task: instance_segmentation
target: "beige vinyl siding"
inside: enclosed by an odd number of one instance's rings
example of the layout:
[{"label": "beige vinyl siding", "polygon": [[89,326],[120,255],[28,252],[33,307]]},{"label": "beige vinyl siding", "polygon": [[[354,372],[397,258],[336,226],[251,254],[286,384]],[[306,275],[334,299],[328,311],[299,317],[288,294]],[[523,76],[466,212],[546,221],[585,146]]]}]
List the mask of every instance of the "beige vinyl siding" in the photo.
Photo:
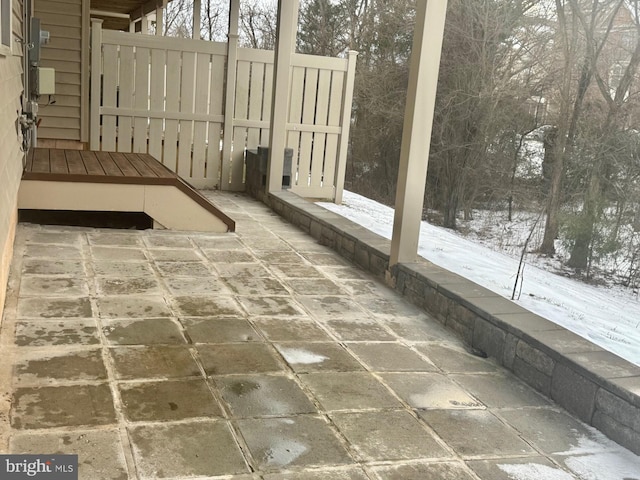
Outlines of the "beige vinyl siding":
[{"label": "beige vinyl siding", "polygon": [[12,31],[14,39],[14,42],[12,47],[14,55],[22,55],[22,49],[23,31],[22,27],[23,19],[23,6],[22,1],[14,0],[12,6]]},{"label": "beige vinyl siding", "polygon": [[38,131],[38,139],[72,140],[81,141],[82,89],[82,37],[83,13],[82,0],[35,0],[35,16],[41,20],[41,28],[50,32],[51,42],[42,48],[40,64],[44,67],[53,67],[56,71],[56,85],[55,104],[48,104],[48,97],[41,97],[39,115],[41,122]]},{"label": "beige vinyl siding", "polygon": [[[20,103],[20,97],[22,90],[22,59],[20,55],[20,48],[12,48],[19,55],[0,56],[0,318],[2,318],[2,311],[4,304],[9,267],[13,248],[13,242],[17,217],[17,196],[23,165],[24,156],[21,150],[20,143],[16,129],[16,119],[21,108]],[[21,18],[22,0],[14,0],[14,6],[13,11],[18,13],[13,19],[13,33],[20,34],[21,29]]]}]

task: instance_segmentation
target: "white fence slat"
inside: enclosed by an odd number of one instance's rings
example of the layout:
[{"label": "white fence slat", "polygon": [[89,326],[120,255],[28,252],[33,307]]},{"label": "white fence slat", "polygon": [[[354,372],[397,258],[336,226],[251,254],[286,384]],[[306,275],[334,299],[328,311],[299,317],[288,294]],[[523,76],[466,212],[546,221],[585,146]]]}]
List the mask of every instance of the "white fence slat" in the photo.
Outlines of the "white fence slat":
[{"label": "white fence slat", "polygon": [[[315,104],[317,89],[318,70],[313,68],[306,68],[303,105],[302,120],[302,124],[313,124],[315,116]],[[299,157],[298,180],[298,185],[308,185],[311,166],[312,145],[313,139],[313,133],[309,132],[302,132],[301,136]]]},{"label": "white fence slat", "polygon": [[[327,125],[328,115],[328,105],[331,81],[331,72],[327,70],[322,70],[318,72],[318,84],[315,111],[314,126]],[[314,136],[311,163],[311,167],[310,186],[321,186],[323,182],[323,171],[326,162],[325,157],[325,146],[326,134],[315,131]]]},{"label": "white fence slat", "polygon": [[[133,107],[134,78],[134,54],[133,47],[124,46],[120,47],[119,64],[119,89],[118,108],[129,108]],[[118,128],[117,151],[127,153],[132,151],[132,118],[129,116],[118,116]]]},{"label": "white fence slat", "polygon": [[223,95],[224,91],[223,87],[224,83],[225,63],[226,57],[219,55],[213,55],[211,61],[211,70],[209,116],[220,116],[222,121],[210,121],[208,127],[207,160],[205,177],[207,181],[207,185],[211,187],[220,187],[220,176],[221,158],[222,152],[220,146],[222,131],[223,116],[222,118],[224,100]]},{"label": "white fence slat", "polygon": [[[165,50],[153,49],[151,53],[150,103],[151,110],[164,110],[165,80],[166,54]],[[149,119],[149,154],[158,160],[162,162],[163,146],[163,120],[159,119]]]},{"label": "white fence slat", "polygon": [[92,52],[91,61],[91,70],[93,74],[90,79],[91,94],[90,105],[90,143],[89,145],[92,150],[99,150],[101,141],[101,127],[100,123],[101,115],[101,75],[103,71],[102,38],[102,25],[103,21],[98,19],[92,19],[91,24],[91,48]]},{"label": "white fence slat", "polygon": [[326,136],[324,156],[324,167],[322,177],[322,186],[333,185],[336,168],[336,163],[338,156],[338,142],[341,135],[333,134],[327,134]]},{"label": "white fence slat", "polygon": [[[117,99],[117,77],[118,53],[117,46],[113,45],[105,45],[103,51],[103,56],[105,65],[112,65],[112,68],[105,68],[103,75],[103,85],[102,90],[103,94],[103,105],[110,107],[116,107]],[[116,151],[116,116],[108,115],[103,115],[102,120],[102,151]]]},{"label": "white fence slat", "polygon": [[[196,187],[204,187],[205,172],[206,166],[206,137],[208,122],[199,121],[194,123],[193,155],[192,166],[192,181]],[[200,54],[196,57],[197,64],[196,69],[195,104],[195,113],[207,115],[209,100],[209,93],[210,55]]]},{"label": "white fence slat", "polygon": [[[178,112],[180,103],[181,54],[175,51],[169,51],[167,54],[166,89],[166,112]],[[178,128],[179,124],[177,120],[165,117],[164,142],[164,147],[163,164],[176,173],[177,167]]]},{"label": "white fence slat", "polygon": [[[182,113],[189,113],[194,111],[195,73],[195,68],[196,54],[193,52],[183,52],[183,58],[181,76],[181,101],[180,108]],[[187,120],[181,120],[179,126],[178,163],[178,167],[177,172],[181,177],[189,179],[191,176],[191,169],[193,121]]]},{"label": "white fence slat", "polygon": [[[248,119],[253,120],[261,120],[262,118],[263,97],[264,83],[264,63],[254,62],[251,66],[251,74],[250,89],[249,106]],[[247,136],[247,143],[246,148],[255,148],[259,145],[260,139],[260,128],[249,128]]]},{"label": "white fence slat", "polygon": [[349,135],[350,129],[353,94],[355,79],[356,62],[358,53],[355,51],[349,51],[348,56],[348,69],[343,89],[343,93],[341,105],[341,117],[342,131],[338,148],[337,159],[335,163],[336,173],[334,180],[335,190],[334,201],[338,204],[342,203],[345,177]]},{"label": "white fence slat", "polygon": [[[150,53],[147,48],[136,47],[135,58],[135,82],[134,103],[137,110],[149,110],[149,71]],[[134,134],[133,149],[135,153],[147,153],[148,123],[147,118],[142,118],[138,117],[134,119],[134,125],[133,136]]]}]

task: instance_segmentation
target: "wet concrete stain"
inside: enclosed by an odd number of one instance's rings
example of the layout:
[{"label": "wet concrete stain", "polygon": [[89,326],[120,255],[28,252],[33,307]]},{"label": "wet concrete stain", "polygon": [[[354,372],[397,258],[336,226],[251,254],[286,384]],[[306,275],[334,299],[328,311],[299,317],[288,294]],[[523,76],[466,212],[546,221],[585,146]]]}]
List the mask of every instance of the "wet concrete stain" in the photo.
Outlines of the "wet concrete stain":
[{"label": "wet concrete stain", "polygon": [[47,387],[18,388],[14,393],[11,417],[11,423],[14,428],[22,429],[43,428],[62,426],[95,425],[103,425],[115,423],[116,419],[110,389],[106,384],[100,385],[82,385]]},{"label": "wet concrete stain", "polygon": [[100,351],[72,353],[66,355],[54,356],[44,356],[38,359],[28,359],[18,363],[15,368],[18,383],[41,380],[101,380],[107,378],[107,373],[102,360]]}]

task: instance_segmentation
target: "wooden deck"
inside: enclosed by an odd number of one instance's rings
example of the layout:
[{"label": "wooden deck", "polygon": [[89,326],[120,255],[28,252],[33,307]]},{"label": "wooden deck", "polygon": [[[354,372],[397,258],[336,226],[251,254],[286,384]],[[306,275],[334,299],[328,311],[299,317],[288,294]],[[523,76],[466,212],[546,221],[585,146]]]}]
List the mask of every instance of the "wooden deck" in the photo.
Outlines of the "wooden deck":
[{"label": "wooden deck", "polygon": [[84,151],[41,148],[32,148],[27,157],[22,179],[27,180],[53,182],[72,182],[129,185],[162,185],[175,187],[203,208],[223,221],[231,231],[235,231],[235,222],[221,211],[193,187],[150,155],[146,154]]}]

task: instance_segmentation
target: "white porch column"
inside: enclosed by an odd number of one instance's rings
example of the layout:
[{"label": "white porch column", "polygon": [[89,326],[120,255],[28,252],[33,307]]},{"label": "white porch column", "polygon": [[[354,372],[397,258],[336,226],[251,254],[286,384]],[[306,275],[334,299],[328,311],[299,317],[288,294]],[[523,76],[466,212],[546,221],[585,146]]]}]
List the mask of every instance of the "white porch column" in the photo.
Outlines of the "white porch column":
[{"label": "white porch column", "polygon": [[159,0],[157,4],[156,11],[156,35],[160,36],[164,35],[164,12],[167,5],[168,0]]},{"label": "white porch column", "polygon": [[400,263],[414,262],[417,257],[420,226],[422,214],[428,161],[438,76],[446,13],[447,0],[418,0],[416,20],[411,59],[400,160],[390,261],[390,266]]},{"label": "white porch column", "polygon": [[193,0],[193,17],[192,34],[192,38],[196,39],[200,39],[201,21],[201,0]]},{"label": "white porch column", "polygon": [[282,182],[284,158],[287,137],[286,126],[289,108],[289,101],[291,86],[290,71],[292,54],[295,50],[298,18],[299,0],[278,0],[278,12],[274,67],[274,76],[270,127],[269,158],[269,168],[267,182],[267,193],[282,190]]}]

